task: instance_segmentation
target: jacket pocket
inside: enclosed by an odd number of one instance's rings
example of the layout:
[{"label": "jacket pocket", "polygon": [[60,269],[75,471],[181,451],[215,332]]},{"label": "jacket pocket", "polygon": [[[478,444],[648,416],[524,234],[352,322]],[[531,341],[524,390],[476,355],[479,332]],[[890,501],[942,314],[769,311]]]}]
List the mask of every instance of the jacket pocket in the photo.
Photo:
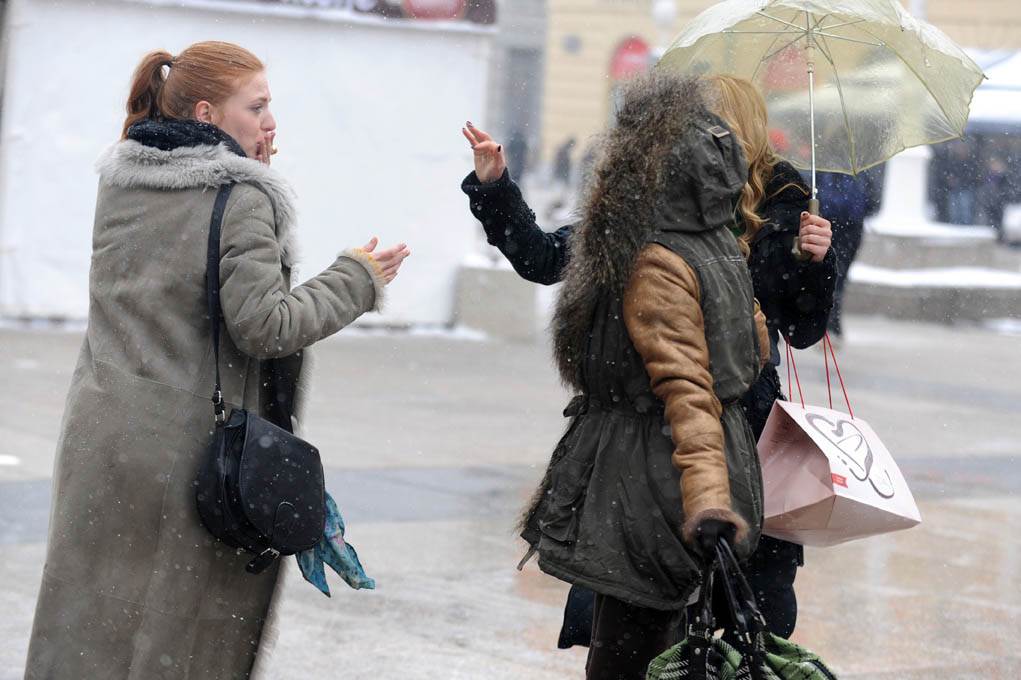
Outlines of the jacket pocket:
[{"label": "jacket pocket", "polygon": [[552,472],[547,506],[539,519],[539,528],[544,535],[558,542],[565,543],[572,543],[577,539],[579,519],[593,468],[593,460],[581,461],[568,456],[562,459]]}]

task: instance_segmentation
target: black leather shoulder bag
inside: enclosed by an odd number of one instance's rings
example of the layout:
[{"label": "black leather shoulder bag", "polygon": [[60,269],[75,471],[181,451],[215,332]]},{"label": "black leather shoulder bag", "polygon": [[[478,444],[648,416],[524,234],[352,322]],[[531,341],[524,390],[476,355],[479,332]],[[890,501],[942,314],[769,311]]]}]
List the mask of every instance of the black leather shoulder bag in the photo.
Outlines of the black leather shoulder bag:
[{"label": "black leather shoulder bag", "polygon": [[221,185],[215,201],[208,238],[206,281],[207,305],[211,328],[216,370],[215,387],[213,396],[215,432],[207,457],[201,466],[196,481],[198,511],[202,522],[214,537],[235,548],[241,548],[256,555],[246,566],[248,573],[257,574],[265,570],[281,555],[289,555],[311,548],[322,538],[325,525],[325,496],[323,471],[318,449],[253,412],[235,408],[226,416],[219,369],[219,345],[222,314],[220,302],[219,269],[220,234],[225,207],[233,185]]}]

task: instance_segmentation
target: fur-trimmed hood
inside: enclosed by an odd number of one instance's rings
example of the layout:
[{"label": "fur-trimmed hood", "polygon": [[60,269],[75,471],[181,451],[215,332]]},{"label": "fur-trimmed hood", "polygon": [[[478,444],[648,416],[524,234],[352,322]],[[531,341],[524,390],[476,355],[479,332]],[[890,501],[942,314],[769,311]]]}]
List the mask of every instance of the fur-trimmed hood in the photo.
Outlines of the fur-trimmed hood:
[{"label": "fur-trimmed hood", "polygon": [[226,183],[247,183],[255,185],[267,195],[273,207],[277,235],[281,248],[283,265],[292,268],[298,258],[294,234],[296,218],[295,196],[292,188],[279,173],[263,163],[246,157],[234,140],[214,126],[196,121],[146,121],[130,128],[127,139],[117,142],[99,158],[95,167],[104,182],[116,187],[173,190],[200,188],[214,189]]},{"label": "fur-trimmed hood", "polygon": [[639,252],[654,231],[694,232],[728,227],[734,223],[735,208],[747,175],[747,164],[734,136],[711,110],[710,95],[702,80],[656,71],[629,83],[616,125],[603,139],[596,169],[582,209],[582,219],[571,235],[570,256],[553,319],[554,353],[564,384],[583,392],[582,374],[594,310],[605,297],[621,299]]}]

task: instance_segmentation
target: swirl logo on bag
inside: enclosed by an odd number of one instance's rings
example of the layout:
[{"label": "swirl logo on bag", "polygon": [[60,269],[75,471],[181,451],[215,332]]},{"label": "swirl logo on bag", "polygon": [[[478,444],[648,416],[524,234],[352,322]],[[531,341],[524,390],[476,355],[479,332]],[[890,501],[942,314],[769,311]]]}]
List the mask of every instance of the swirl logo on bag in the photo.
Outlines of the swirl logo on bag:
[{"label": "swirl logo on bag", "polygon": [[865,436],[851,420],[838,419],[834,422],[821,415],[813,413],[805,413],[807,423],[825,437],[839,452],[838,457],[854,478],[861,482],[868,482],[879,496],[885,499],[893,498],[895,494],[893,479],[888,469],[877,467],[874,455]]}]

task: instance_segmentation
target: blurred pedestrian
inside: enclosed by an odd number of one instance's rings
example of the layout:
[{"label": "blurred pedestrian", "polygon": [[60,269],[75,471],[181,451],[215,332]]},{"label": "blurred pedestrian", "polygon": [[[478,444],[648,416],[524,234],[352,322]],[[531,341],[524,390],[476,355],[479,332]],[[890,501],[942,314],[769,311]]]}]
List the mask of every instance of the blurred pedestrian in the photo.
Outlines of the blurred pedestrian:
[{"label": "blurred pedestrian", "polygon": [[976,203],[976,190],[979,182],[972,143],[964,138],[950,143],[948,155],[944,169],[947,192],[947,214],[951,223],[962,225],[970,225],[974,223]]},{"label": "blurred pedestrian", "polygon": [[997,242],[1005,242],[1005,234],[1003,219],[1006,206],[1010,202],[1011,194],[1010,179],[1006,162],[996,154],[988,158],[986,175],[979,189],[979,200],[982,212],[990,225],[994,226]]},{"label": "blurred pedestrian", "polygon": [[932,156],[929,162],[927,175],[926,198],[933,208],[935,220],[939,223],[950,223],[949,200],[949,191],[947,175],[950,170],[949,150],[945,144],[939,144],[931,147]]},{"label": "blurred pedestrian", "polygon": [[564,142],[555,152],[553,175],[555,181],[562,189],[566,190],[571,186],[572,174],[572,156],[574,148],[576,145],[576,139],[573,136]]},{"label": "blurred pedestrian", "polygon": [[134,72],[121,139],[102,158],[93,237],[88,328],[68,395],[57,453],[47,555],[28,655],[26,678],[44,680],[188,678],[231,679],[248,677],[261,647],[280,563],[255,576],[244,571],[250,557],[212,538],[199,521],[193,483],[209,448],[213,425],[213,351],[205,288],[208,233],[219,185],[235,183],[223,210],[219,282],[224,331],[221,342],[222,395],[230,407],[248,409],[291,431],[300,415],[309,366],[303,350],[382,304],[384,290],[409,252],[404,246],[376,252],[376,238],[363,248],[343,251],[327,269],[293,289],[295,210],[291,189],[270,166],[277,129],[264,65],[253,53],[230,43],[202,41],[175,56],[162,50],[147,54]]},{"label": "blurred pedestrian", "polygon": [[528,165],[528,146],[526,137],[520,130],[515,129],[511,134],[507,144],[507,155],[508,168],[512,176],[516,181],[520,181],[524,178]]}]

